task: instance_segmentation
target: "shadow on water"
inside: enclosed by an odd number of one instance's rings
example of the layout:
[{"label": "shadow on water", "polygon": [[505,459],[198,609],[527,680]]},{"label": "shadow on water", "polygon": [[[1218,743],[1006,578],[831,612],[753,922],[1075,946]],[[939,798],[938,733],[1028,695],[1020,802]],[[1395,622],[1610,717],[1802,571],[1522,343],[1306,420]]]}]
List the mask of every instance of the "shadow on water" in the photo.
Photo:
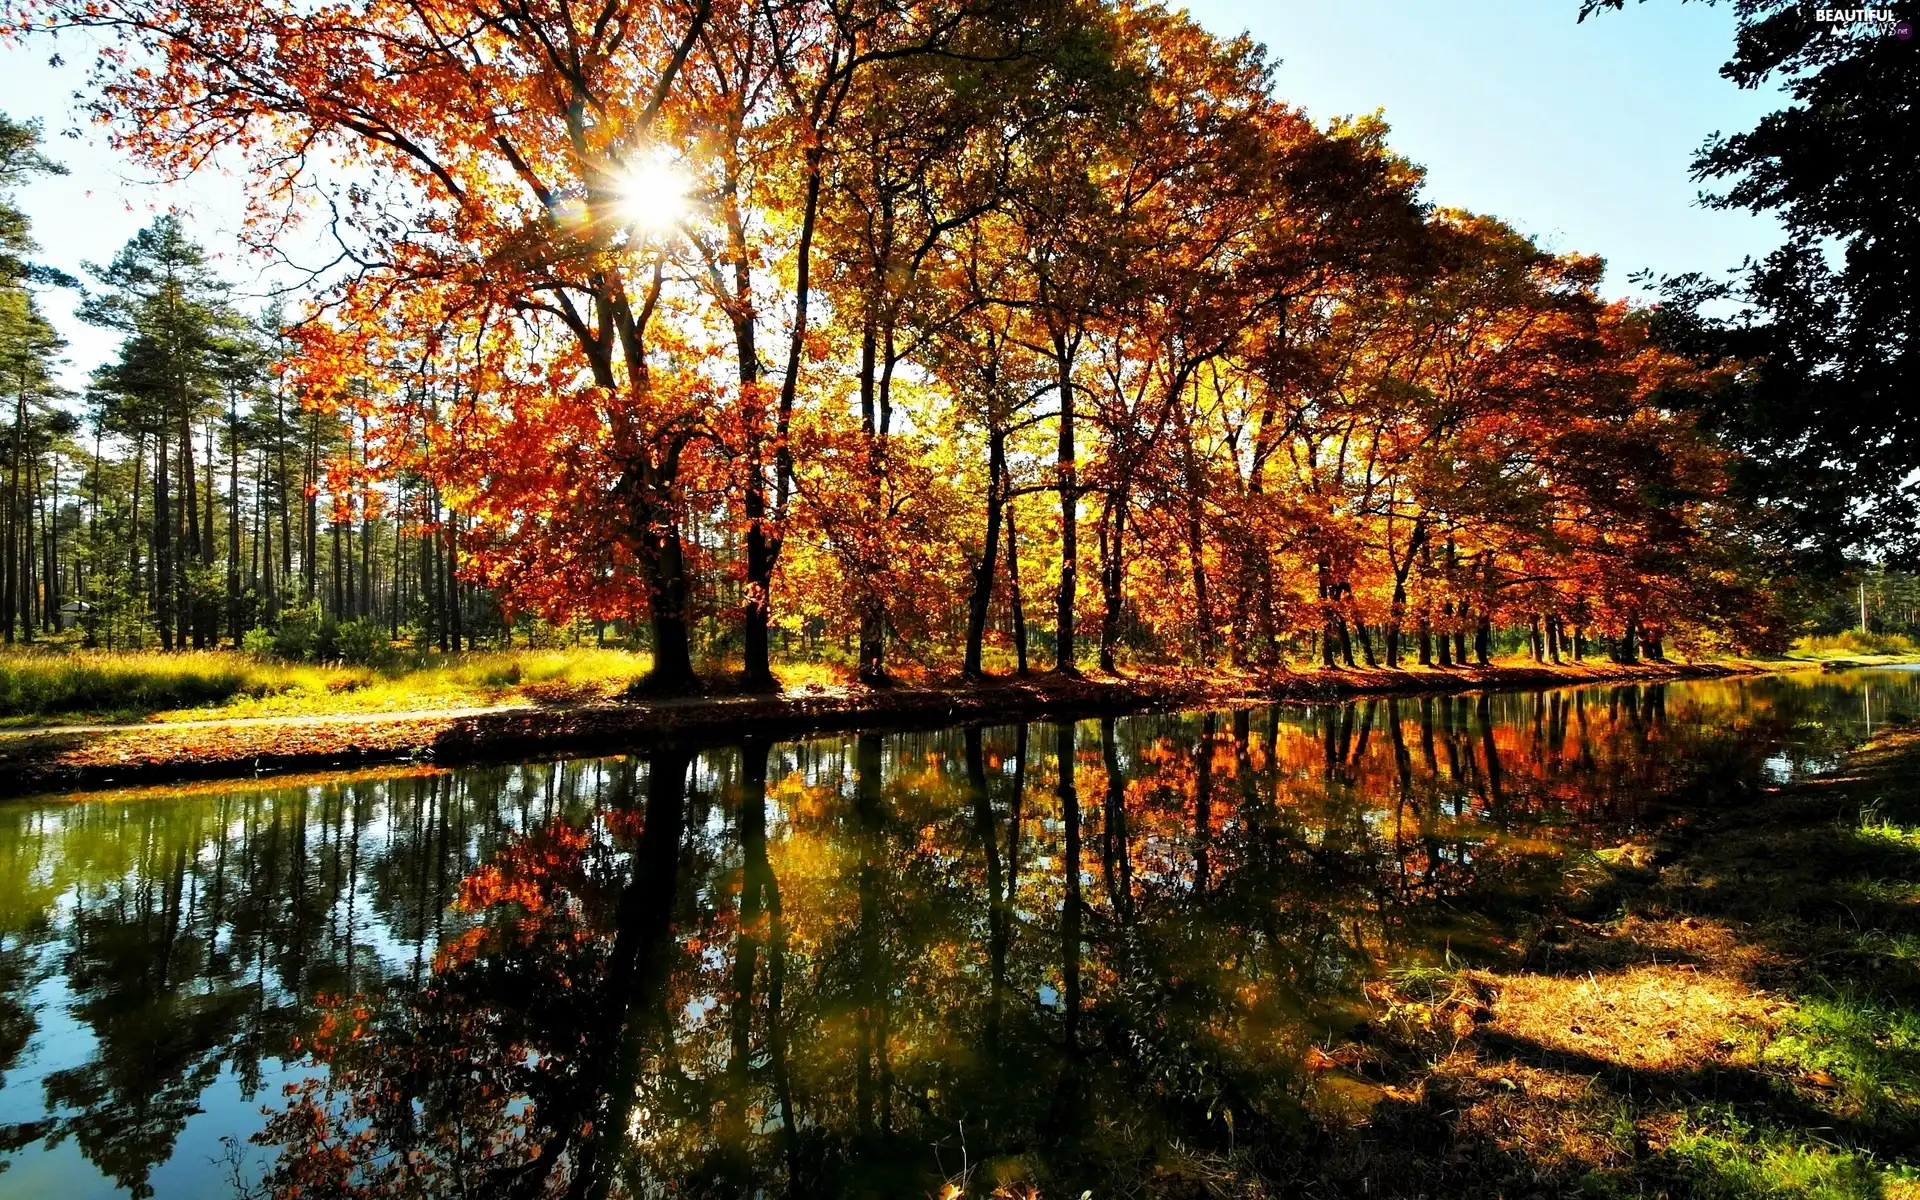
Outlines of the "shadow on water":
[{"label": "shadow on water", "polygon": [[1920,711],[1920,677],[1865,673],[1404,699],[746,744],[722,750],[138,799],[103,796],[0,808],[0,1186],[84,1195],[893,1196],[940,1193],[1206,1195],[1230,1170],[1278,1185],[1320,1121],[1314,1047],[1358,1020],[1366,983],[1388,968],[1499,946],[1532,916],[1572,850],[1617,841],[1656,820],[1663,796],[1726,794],[1819,768],[1890,713]]}]

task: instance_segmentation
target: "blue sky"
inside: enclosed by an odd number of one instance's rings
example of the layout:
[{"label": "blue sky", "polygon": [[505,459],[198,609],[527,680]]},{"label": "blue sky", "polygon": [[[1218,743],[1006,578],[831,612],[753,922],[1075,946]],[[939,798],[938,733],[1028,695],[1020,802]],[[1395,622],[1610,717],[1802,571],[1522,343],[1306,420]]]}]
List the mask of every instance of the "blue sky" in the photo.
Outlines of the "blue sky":
[{"label": "blue sky", "polygon": [[1664,273],[1723,269],[1772,249],[1781,239],[1772,219],[1700,208],[1688,163],[1709,134],[1744,130],[1785,101],[1773,88],[1745,92],[1717,75],[1732,46],[1735,21],[1730,4],[1653,0],[1577,22],[1578,0],[1194,0],[1188,11],[1216,34],[1251,33],[1279,61],[1274,90],[1318,118],[1383,109],[1397,150],[1426,168],[1431,200],[1502,217],[1555,250],[1599,253],[1609,260],[1608,291],[1629,295],[1628,275],[1643,267]]},{"label": "blue sky", "polygon": [[[1742,130],[1782,102],[1776,92],[1742,92],[1716,74],[1732,43],[1731,6],[1656,0],[1576,24],[1578,0],[1193,0],[1191,14],[1217,34],[1249,32],[1279,61],[1275,91],[1316,118],[1384,109],[1396,149],[1427,169],[1429,199],[1502,217],[1555,250],[1600,253],[1609,260],[1608,292],[1630,295],[1627,274],[1644,267],[1660,272],[1724,269],[1770,249],[1780,240],[1771,220],[1701,209],[1687,168],[1691,156],[1708,134]],[[0,52],[0,111],[45,121],[52,153],[73,169],[69,178],[37,181],[19,195],[49,262],[77,273],[83,260],[102,261],[155,214],[178,206],[216,256],[235,245],[238,183],[216,175],[168,189],[144,182],[89,129],[78,140],[60,136],[80,123],[69,102],[89,56],[87,44],[67,38],[58,48],[69,65],[51,69],[46,45]],[[50,294],[46,305],[71,341],[68,383],[75,386],[113,347],[112,337],[72,320],[70,299]],[[265,286],[259,265],[229,253],[222,267],[246,288]]]}]

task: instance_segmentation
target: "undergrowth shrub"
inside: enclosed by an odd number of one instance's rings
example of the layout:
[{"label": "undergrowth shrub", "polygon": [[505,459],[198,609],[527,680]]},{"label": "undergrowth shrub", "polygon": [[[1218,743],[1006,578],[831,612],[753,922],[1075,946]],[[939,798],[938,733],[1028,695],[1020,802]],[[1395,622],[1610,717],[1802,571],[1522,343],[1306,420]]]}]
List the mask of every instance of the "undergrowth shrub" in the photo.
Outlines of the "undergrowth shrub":
[{"label": "undergrowth shrub", "polygon": [[376,620],[363,618],[338,624],[333,630],[332,653],[329,657],[349,665],[382,668],[391,667],[398,662],[398,654],[385,628]]},{"label": "undergrowth shrub", "polygon": [[370,618],[340,622],[309,607],[289,608],[276,627],[251,630],[243,640],[242,649],[252,655],[288,662],[331,662],[384,669],[398,665],[401,656],[383,624]]}]

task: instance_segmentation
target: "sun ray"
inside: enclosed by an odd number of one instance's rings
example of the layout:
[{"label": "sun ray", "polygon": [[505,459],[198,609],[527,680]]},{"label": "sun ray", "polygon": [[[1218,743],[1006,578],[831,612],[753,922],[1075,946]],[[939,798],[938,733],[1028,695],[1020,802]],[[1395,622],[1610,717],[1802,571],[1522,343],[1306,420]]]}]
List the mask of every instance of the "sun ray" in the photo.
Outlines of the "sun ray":
[{"label": "sun ray", "polygon": [[676,228],[689,212],[689,178],[681,165],[666,153],[654,153],[633,161],[620,174],[617,185],[618,210],[622,222],[645,234],[656,235],[667,233]]}]

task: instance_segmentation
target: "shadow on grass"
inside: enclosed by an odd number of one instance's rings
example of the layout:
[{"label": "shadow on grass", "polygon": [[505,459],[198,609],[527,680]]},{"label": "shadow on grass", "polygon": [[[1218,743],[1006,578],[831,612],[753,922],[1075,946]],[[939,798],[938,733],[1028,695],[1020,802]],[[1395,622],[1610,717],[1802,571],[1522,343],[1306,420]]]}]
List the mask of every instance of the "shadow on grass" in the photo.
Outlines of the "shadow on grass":
[{"label": "shadow on grass", "polygon": [[1322,1104],[1298,1163],[1297,1195],[1431,1196],[1920,1197],[1920,733],[1901,732],[1854,758],[1844,776],[1745,796],[1715,797],[1678,817],[1667,836],[1600,857],[1538,924],[1509,964],[1391,987],[1380,1020],[1362,1026],[1344,1086],[1368,1099],[1344,1125]]}]

